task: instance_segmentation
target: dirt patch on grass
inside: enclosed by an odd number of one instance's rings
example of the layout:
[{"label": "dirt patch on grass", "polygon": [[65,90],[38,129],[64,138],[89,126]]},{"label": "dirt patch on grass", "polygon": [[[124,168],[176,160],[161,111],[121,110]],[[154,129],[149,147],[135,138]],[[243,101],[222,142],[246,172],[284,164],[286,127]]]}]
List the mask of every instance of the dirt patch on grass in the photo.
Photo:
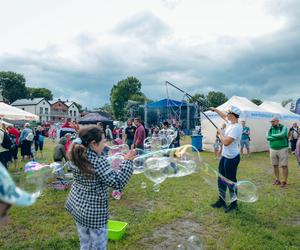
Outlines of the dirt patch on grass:
[{"label": "dirt patch on grass", "polygon": [[164,249],[177,249],[178,244],[183,244],[187,241],[189,237],[193,235],[202,239],[204,238],[207,233],[202,225],[194,221],[187,219],[179,219],[167,224],[159,227],[153,230],[153,233],[149,237],[142,239],[141,243],[147,247],[147,249],[159,250]]}]

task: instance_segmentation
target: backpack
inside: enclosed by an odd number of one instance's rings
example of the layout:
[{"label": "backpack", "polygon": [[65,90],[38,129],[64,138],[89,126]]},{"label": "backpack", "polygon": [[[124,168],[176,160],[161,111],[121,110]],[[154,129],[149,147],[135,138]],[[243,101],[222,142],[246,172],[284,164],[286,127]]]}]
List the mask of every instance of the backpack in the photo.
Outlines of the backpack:
[{"label": "backpack", "polygon": [[4,135],[3,136],[3,140],[1,146],[6,149],[10,150],[12,147],[12,142],[10,137],[9,134],[2,130],[0,131],[2,131]]},{"label": "backpack", "polygon": [[11,148],[13,149],[17,147],[17,137],[15,136],[16,135],[8,134],[11,140],[12,144]]},{"label": "backpack", "polygon": [[25,139],[28,141],[33,141],[34,137],[34,135],[31,131],[26,137]]}]

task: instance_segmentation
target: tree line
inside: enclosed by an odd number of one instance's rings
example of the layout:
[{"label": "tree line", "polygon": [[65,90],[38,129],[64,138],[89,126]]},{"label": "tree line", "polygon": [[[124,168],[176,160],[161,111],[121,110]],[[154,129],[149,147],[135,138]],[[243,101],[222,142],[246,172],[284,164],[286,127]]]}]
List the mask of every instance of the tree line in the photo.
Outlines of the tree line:
[{"label": "tree line", "polygon": [[[26,84],[26,80],[24,76],[22,74],[10,71],[0,71],[0,93],[1,93],[4,100],[9,103],[13,103],[15,101],[19,99],[40,98],[44,98],[49,101],[53,99],[53,95],[52,91],[46,88],[39,88],[27,87]],[[80,111],[82,111],[82,107],[80,104],[76,103]]]},{"label": "tree line", "polygon": [[[110,92],[110,103],[103,105],[100,109],[113,115],[116,120],[126,120],[129,115],[130,117],[129,108],[129,99],[132,103],[136,103],[140,104],[146,101],[150,102],[151,100],[141,91],[142,85],[140,80],[133,76],[131,76],[117,82],[112,88]],[[0,71],[0,90],[4,99],[8,102],[11,103],[18,99],[29,98],[38,98],[42,97],[49,101],[53,99],[52,91],[46,88],[37,88],[27,87],[25,77],[21,74],[10,71]],[[208,109],[208,107],[216,107],[226,102],[228,98],[225,94],[219,91],[211,91],[206,94],[201,93],[197,93],[188,101],[192,103],[198,102],[202,107],[204,111]],[[259,105],[263,102],[259,99],[251,99],[252,102]],[[82,106],[77,103],[78,107],[82,112]]]}]

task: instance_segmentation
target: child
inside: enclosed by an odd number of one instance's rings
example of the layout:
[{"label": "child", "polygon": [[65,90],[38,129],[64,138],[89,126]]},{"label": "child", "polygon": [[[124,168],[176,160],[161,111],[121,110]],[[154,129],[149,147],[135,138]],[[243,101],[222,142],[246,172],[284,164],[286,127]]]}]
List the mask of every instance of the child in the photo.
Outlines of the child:
[{"label": "child", "polygon": [[215,156],[216,159],[219,159],[220,157],[220,152],[222,147],[222,143],[219,137],[218,132],[216,135],[215,143],[213,145]]},{"label": "child", "polygon": [[72,142],[72,134],[71,133],[67,133],[65,136],[67,140],[65,145],[65,149],[67,153],[68,152],[71,144]]},{"label": "child", "polygon": [[98,126],[88,126],[79,130],[78,138],[74,140],[69,152],[69,156],[71,163],[71,167],[74,177],[74,181],[66,202],[65,207],[75,220],[80,239],[80,249],[107,249],[108,232],[107,228],[108,212],[108,187],[112,187],[116,189],[122,189],[128,182],[133,172],[133,165],[132,161],[136,152],[131,151],[126,155],[120,171],[113,171],[104,157],[100,155],[105,145],[105,141],[103,133]]},{"label": "child", "polygon": [[[113,190],[112,193],[112,197],[115,199],[119,200],[123,194],[122,191],[123,190]],[[114,159],[116,160],[113,160],[111,165],[114,171],[116,171],[120,170],[119,160],[118,159]],[[122,144],[122,140],[119,138],[116,139],[112,141],[114,147],[115,146],[120,145]],[[113,155],[116,154],[120,153],[120,148],[112,148],[110,150]]]},{"label": "child", "polygon": [[300,137],[299,137],[296,144],[296,148],[295,153],[298,163],[299,167],[300,167]]},{"label": "child", "polygon": [[[65,146],[67,141],[66,137],[62,137],[57,145],[55,146],[54,151],[53,158],[54,162],[59,163],[61,166],[63,166],[63,160],[68,161],[68,158],[66,154]],[[63,179],[64,173],[63,167],[62,167],[61,167],[60,171],[57,172],[58,176],[62,177]],[[59,177],[58,179],[60,179]]]}]

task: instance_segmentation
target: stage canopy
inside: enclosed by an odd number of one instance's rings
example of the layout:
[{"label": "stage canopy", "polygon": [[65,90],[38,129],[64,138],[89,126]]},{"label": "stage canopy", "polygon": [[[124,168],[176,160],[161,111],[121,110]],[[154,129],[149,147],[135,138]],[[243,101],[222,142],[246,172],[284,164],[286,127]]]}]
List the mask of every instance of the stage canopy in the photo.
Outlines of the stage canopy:
[{"label": "stage canopy", "polygon": [[147,104],[147,108],[165,108],[176,107],[187,106],[189,104],[189,106],[193,106],[193,105],[186,102],[182,102],[170,99],[162,99],[162,100],[150,103]]}]

